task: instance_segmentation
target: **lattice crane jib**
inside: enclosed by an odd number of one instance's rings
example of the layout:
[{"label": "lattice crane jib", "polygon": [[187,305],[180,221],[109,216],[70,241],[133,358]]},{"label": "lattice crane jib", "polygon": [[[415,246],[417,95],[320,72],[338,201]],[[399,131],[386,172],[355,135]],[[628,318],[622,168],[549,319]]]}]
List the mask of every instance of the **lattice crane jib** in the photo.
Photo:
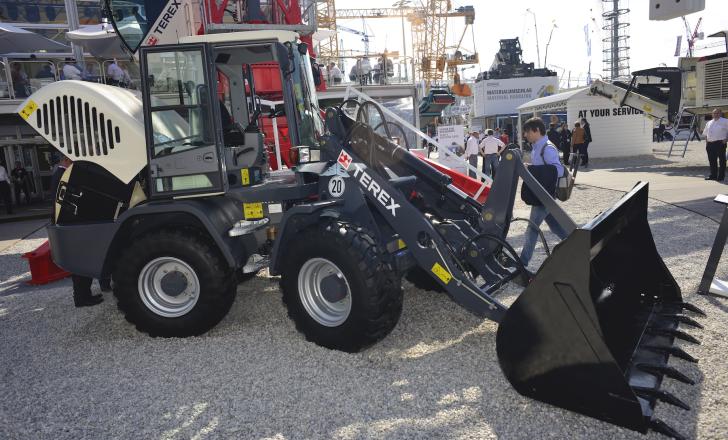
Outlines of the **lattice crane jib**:
[{"label": "lattice crane jib", "polygon": [[339,57],[338,44],[336,32],[336,9],[334,0],[322,0],[316,2],[316,18],[318,30],[330,31],[331,33],[328,37],[322,38],[318,43],[318,49],[317,53],[318,59],[325,63],[332,61],[337,62]]}]

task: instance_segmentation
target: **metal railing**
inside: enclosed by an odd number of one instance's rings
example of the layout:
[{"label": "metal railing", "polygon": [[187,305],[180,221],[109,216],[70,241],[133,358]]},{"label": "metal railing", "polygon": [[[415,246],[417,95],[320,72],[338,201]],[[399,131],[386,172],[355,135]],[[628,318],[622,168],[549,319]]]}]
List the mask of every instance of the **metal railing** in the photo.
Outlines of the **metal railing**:
[{"label": "metal railing", "polygon": [[[328,86],[339,86],[346,87],[350,85],[380,85],[403,84],[412,84],[414,68],[412,57],[386,57],[381,54],[374,54],[369,56],[359,55],[352,55],[340,56],[335,59],[327,59],[321,58],[317,60],[321,65],[322,74]],[[339,72],[328,67],[333,61]]]},{"label": "metal railing", "polygon": [[[0,101],[7,100],[24,99],[41,88],[56,81],[66,79],[62,69],[69,63],[65,61],[43,60],[11,60],[5,57],[0,63]],[[122,81],[111,80],[108,75],[108,68],[114,60],[109,60],[101,62],[93,59],[86,59],[83,66],[77,65],[81,80],[135,89],[138,85],[140,80],[139,71],[135,64],[122,60],[117,63],[124,73]]]}]

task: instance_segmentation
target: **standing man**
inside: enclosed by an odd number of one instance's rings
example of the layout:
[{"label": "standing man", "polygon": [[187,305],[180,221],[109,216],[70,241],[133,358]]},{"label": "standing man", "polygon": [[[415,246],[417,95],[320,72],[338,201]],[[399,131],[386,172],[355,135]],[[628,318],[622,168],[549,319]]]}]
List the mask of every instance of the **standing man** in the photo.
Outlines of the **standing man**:
[{"label": "standing man", "polygon": [[[576,122],[574,129],[571,134],[571,143],[572,153],[576,153],[580,155],[585,151],[585,130],[581,126],[580,122]],[[583,165],[584,160],[582,156],[581,160]]]},{"label": "standing man", "polygon": [[328,65],[329,84],[340,84],[342,81],[342,76],[343,76],[341,71],[334,62],[330,62]]},{"label": "standing man", "polygon": [[[103,295],[93,295],[91,291],[91,286],[93,279],[82,275],[72,274],[73,292],[74,305],[77,307],[84,307],[97,305],[103,301]],[[72,161],[64,155],[51,178],[51,188],[53,188],[54,202],[54,206],[61,179],[67,168],[71,165]],[[100,285],[103,291],[110,287],[109,280],[100,280]],[[55,215],[51,214],[52,222],[55,222]],[[55,205],[52,211],[55,212]]]},{"label": "standing man", "polygon": [[705,178],[705,180],[714,180],[723,181],[725,177],[726,163],[726,140],[728,140],[728,119],[722,117],[722,113],[718,108],[712,110],[712,119],[707,122],[702,134],[706,139],[706,150],[708,157],[710,169],[710,175]]},{"label": "standing man", "polygon": [[[479,132],[476,130],[472,130],[471,134],[466,143],[465,153],[464,155],[467,159],[470,165],[477,170],[478,160],[478,146]],[[471,178],[476,178],[477,174],[473,169],[469,169],[468,174]]]},{"label": "standing man", "polygon": [[82,73],[80,69],[76,65],[76,61],[71,58],[67,58],[65,63],[62,69],[63,76],[65,80],[82,80]]},{"label": "standing man", "polygon": [[123,82],[124,78],[124,72],[121,68],[117,63],[116,59],[114,59],[111,64],[107,67],[107,72],[106,72],[108,84],[118,86]]},{"label": "standing man", "polygon": [[[525,122],[523,128],[524,136],[528,142],[532,145],[531,160],[533,165],[553,165],[557,171],[557,179],[562,176],[564,172],[564,168],[559,159],[558,149],[550,142],[546,136],[546,131],[544,122],[539,118],[531,118]],[[550,215],[543,205],[531,205],[530,222],[525,235],[525,239],[520,258],[524,266],[528,266],[539,234],[537,229],[541,224],[545,220],[551,231],[555,234],[562,240],[568,236],[566,232],[551,214]]]},{"label": "standing man", "polygon": [[26,170],[22,166],[21,161],[16,161],[15,168],[11,172],[14,187],[15,199],[17,205],[20,206],[20,197],[21,189],[25,196],[25,200],[26,204],[30,204],[31,200],[29,188],[28,183],[28,174]]},{"label": "standing man", "polygon": [[581,118],[582,127],[584,130],[584,143],[582,148],[579,152],[581,155],[581,166],[588,167],[588,146],[592,141],[592,137],[590,127],[590,125],[585,118]]},{"label": "standing man", "polygon": [[10,178],[2,162],[0,162],[0,198],[5,206],[7,214],[9,215],[13,214],[11,197]]},{"label": "standing man", "polygon": [[496,171],[499,164],[499,157],[506,146],[499,138],[494,135],[494,131],[492,129],[488,129],[483,140],[481,141],[479,146],[480,152],[484,159],[483,158],[482,172],[494,179],[496,174]]},{"label": "standing man", "polygon": [[557,129],[557,124],[555,123],[550,123],[549,129],[547,133],[547,136],[550,142],[556,146],[560,145],[560,134]]},{"label": "standing man", "polygon": [[560,133],[560,141],[559,146],[563,154],[563,163],[568,165],[569,163],[571,147],[571,133],[566,122],[563,122],[561,126]]}]

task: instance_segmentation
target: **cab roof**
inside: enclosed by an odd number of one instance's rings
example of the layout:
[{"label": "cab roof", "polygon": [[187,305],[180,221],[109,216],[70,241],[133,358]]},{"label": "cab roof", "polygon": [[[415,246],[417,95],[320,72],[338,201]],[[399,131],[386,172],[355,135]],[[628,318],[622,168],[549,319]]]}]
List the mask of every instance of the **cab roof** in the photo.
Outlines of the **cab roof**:
[{"label": "cab roof", "polygon": [[275,41],[282,43],[296,41],[298,34],[292,31],[278,30],[261,30],[259,31],[245,31],[221,33],[200,35],[188,36],[180,38],[179,42],[183,44],[198,43],[229,43],[259,41]]}]

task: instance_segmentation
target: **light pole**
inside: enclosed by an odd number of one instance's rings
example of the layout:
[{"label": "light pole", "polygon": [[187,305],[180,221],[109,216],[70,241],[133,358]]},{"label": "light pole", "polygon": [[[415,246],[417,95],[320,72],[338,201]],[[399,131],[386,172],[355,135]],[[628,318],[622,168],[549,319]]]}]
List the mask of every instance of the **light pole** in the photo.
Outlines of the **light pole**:
[{"label": "light pole", "polygon": [[535,34],[536,40],[537,56],[537,60],[538,66],[540,69],[540,51],[538,35],[537,24],[536,16],[534,12],[529,8],[528,7],[525,11],[533,15],[534,20]]},{"label": "light pole", "polygon": [[553,33],[554,29],[557,28],[555,21],[552,22],[552,27],[547,43],[545,52],[544,63],[544,67],[547,67],[547,62],[548,50]]},{"label": "light pole", "polygon": [[400,9],[401,11],[402,42],[404,62],[404,67],[405,79],[408,79],[408,68],[406,44],[405,34],[405,30],[404,9],[408,7],[412,2],[409,0],[397,0],[392,6]]}]

